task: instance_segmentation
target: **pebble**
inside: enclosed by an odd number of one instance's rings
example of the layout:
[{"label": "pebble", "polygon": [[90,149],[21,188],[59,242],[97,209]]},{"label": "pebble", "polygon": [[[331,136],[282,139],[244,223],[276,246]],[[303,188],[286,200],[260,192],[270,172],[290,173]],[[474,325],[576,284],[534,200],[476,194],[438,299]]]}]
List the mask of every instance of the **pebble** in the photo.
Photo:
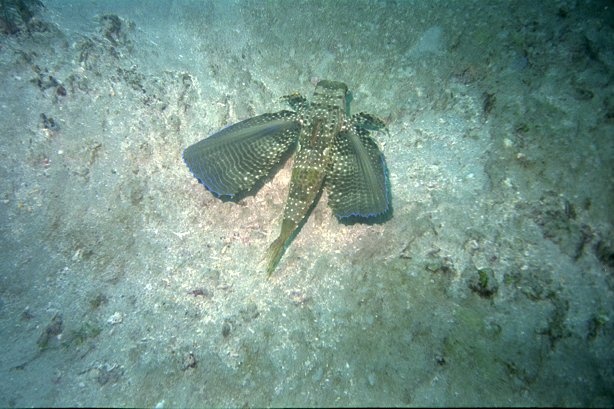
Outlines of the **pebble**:
[{"label": "pebble", "polygon": [[116,312],[113,314],[107,319],[107,323],[113,325],[115,325],[123,322],[123,314],[120,312]]}]

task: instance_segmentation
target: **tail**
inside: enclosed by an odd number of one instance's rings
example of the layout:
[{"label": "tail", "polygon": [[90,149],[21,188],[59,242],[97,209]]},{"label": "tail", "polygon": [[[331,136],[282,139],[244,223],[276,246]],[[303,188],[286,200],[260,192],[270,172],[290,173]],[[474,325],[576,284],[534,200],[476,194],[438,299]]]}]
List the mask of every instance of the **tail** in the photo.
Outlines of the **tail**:
[{"label": "tail", "polygon": [[285,247],[285,240],[280,236],[271,244],[267,252],[267,275],[270,276],[275,269],[279,262],[283,254]]},{"label": "tail", "polygon": [[295,223],[288,219],[284,219],[282,223],[281,231],[278,237],[269,247],[266,258],[267,260],[267,273],[269,277],[273,271],[274,271],[280,260],[283,255],[287,242],[297,226]]}]

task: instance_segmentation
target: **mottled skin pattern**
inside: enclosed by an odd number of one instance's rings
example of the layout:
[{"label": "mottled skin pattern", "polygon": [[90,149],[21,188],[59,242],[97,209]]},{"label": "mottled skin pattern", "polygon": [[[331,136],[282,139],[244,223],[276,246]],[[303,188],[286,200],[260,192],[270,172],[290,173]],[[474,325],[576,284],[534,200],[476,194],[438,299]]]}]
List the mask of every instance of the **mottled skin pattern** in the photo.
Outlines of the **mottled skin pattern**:
[{"label": "mottled skin pattern", "polygon": [[360,113],[349,117],[349,94],[347,86],[340,82],[322,80],[317,85],[311,103],[297,93],[284,97],[293,110],[260,115],[227,127],[209,137],[190,146],[183,152],[183,159],[190,170],[210,191],[219,196],[230,196],[249,191],[273,169],[292,148],[296,148],[288,198],[285,206],[280,234],[269,247],[266,258],[268,275],[274,271],[293,235],[307,216],[323,187],[328,190],[329,204],[337,218],[357,217],[367,218],[389,212],[389,193],[386,177],[385,160],[376,143],[370,136],[370,131],[385,128],[382,121],[368,114]]},{"label": "mottled skin pattern", "polygon": [[308,213],[321,189],[331,158],[331,145],[345,122],[345,111],[348,88],[344,83],[329,81],[319,81],[314,94],[314,100],[309,107],[301,111],[299,118],[301,128],[290,184],[290,189],[284,212],[280,236],[270,245],[267,255],[267,273],[271,274],[282,256],[285,245],[291,235]]}]

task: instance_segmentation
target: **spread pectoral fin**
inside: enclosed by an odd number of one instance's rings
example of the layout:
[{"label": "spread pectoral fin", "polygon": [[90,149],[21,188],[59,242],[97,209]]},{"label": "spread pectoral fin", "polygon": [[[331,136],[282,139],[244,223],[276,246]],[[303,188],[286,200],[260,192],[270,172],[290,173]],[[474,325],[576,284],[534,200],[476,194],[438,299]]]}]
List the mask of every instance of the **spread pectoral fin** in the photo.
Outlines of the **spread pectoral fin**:
[{"label": "spread pectoral fin", "polygon": [[211,191],[219,196],[230,196],[250,190],[259,180],[268,175],[274,166],[278,164],[289,149],[296,142],[300,126],[295,118],[295,113],[290,111],[281,111],[276,113],[260,115],[227,127],[207,138],[186,148],[183,153],[183,159],[193,175]]},{"label": "spread pectoral fin", "polygon": [[384,157],[374,140],[369,136],[369,132],[363,128],[356,126],[337,135],[332,147],[331,163],[327,177],[326,187],[328,192],[329,204],[337,217],[341,218],[353,216],[368,217],[385,213],[389,207],[389,195],[386,177],[386,169]]}]

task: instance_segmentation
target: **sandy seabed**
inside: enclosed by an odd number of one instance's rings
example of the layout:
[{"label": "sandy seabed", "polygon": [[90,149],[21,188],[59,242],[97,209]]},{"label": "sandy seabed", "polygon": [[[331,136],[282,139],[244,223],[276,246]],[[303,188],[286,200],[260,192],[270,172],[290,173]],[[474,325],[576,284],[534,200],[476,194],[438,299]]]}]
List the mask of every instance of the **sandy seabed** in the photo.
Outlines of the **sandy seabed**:
[{"label": "sandy seabed", "polygon": [[[614,43],[614,8],[609,1],[487,1],[480,0],[375,2],[133,1],[6,0],[0,8],[0,122],[0,406],[226,406],[612,406],[614,402]],[[345,82],[353,92],[352,112],[368,112],[385,119],[388,129],[375,135],[386,158],[393,210],[385,222],[339,223],[327,205],[326,191],[269,279],[261,258],[278,233],[292,167],[291,159],[257,191],[237,201],[220,201],[193,178],[181,160],[181,150],[225,126],[256,115],[287,109],[279,98],[297,91],[310,99],[316,82],[323,78]]]}]

